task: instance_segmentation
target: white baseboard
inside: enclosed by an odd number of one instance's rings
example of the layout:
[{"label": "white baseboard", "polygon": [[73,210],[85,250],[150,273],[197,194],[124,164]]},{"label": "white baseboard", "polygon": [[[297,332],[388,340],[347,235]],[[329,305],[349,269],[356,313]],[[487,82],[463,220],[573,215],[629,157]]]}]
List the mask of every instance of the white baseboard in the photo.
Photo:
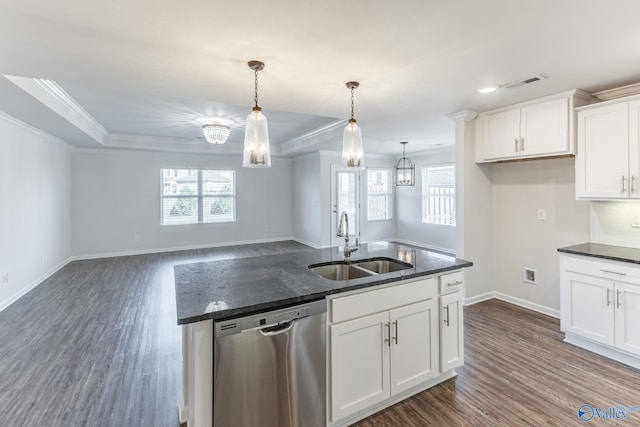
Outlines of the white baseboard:
[{"label": "white baseboard", "polygon": [[293,240],[297,242],[311,247],[315,249],[319,249],[322,248],[321,246],[314,243],[309,242],[299,238],[298,238],[295,237],[290,239]]},{"label": "white baseboard", "polygon": [[72,259],[68,258],[57,265],[33,281],[25,287],[21,289],[15,294],[8,298],[7,300],[0,302],[0,312],[4,310],[19,299],[30,291],[35,288],[56,272],[68,264]]},{"label": "white baseboard", "polygon": [[495,291],[492,291],[469,298],[465,298],[464,304],[468,306],[494,298],[543,314],[556,318],[560,318],[560,314],[559,310],[551,308],[528,301]]},{"label": "white baseboard", "polygon": [[85,260],[116,257],[124,256],[139,255],[179,251],[211,248],[229,246],[235,246],[253,244],[278,242],[290,240],[298,241],[303,244],[309,244],[300,241],[292,237],[280,237],[275,238],[252,240],[215,243],[164,248],[145,249],[141,250],[116,252],[84,255],[72,256],[70,260]]},{"label": "white baseboard", "polygon": [[424,244],[426,243],[412,241],[404,239],[399,239],[393,238],[395,239],[387,239],[387,240],[396,242],[420,247],[450,254],[455,255],[455,251],[449,248],[445,248],[432,245]]}]

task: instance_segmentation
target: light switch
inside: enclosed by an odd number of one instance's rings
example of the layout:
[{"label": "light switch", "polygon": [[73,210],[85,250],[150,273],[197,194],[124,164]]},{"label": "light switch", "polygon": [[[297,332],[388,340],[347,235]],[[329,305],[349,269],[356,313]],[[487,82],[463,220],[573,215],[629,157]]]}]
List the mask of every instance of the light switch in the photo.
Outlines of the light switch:
[{"label": "light switch", "polygon": [[544,209],[538,209],[537,212],[537,220],[543,221],[546,220],[546,210]]}]

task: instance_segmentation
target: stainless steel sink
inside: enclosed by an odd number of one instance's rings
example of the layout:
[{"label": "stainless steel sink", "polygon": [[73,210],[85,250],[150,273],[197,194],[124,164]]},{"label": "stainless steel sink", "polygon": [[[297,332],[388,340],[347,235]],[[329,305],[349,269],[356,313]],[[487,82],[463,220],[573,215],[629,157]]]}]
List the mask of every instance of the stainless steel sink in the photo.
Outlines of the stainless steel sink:
[{"label": "stainless steel sink", "polygon": [[341,281],[371,276],[374,273],[361,269],[357,268],[352,265],[344,263],[336,263],[338,264],[333,264],[317,266],[310,266],[309,268],[314,272],[327,279]]},{"label": "stainless steel sink", "polygon": [[392,272],[408,269],[414,267],[410,264],[405,263],[389,259],[375,259],[377,260],[366,261],[357,263],[357,266],[373,272],[378,274],[382,274]]},{"label": "stainless steel sink", "polygon": [[411,264],[389,258],[372,258],[352,262],[338,261],[322,264],[310,265],[308,268],[322,277],[330,280],[343,281],[399,271],[414,268]]}]

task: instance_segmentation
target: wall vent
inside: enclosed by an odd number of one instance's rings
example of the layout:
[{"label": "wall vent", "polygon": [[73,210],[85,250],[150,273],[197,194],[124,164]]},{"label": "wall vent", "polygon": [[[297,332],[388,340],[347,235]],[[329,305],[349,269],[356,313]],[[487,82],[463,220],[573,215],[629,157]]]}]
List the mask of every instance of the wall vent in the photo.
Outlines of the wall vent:
[{"label": "wall vent", "polygon": [[503,86],[505,88],[510,88],[508,89],[515,88],[521,86],[526,85],[537,82],[548,78],[544,75],[538,74],[509,83]]}]

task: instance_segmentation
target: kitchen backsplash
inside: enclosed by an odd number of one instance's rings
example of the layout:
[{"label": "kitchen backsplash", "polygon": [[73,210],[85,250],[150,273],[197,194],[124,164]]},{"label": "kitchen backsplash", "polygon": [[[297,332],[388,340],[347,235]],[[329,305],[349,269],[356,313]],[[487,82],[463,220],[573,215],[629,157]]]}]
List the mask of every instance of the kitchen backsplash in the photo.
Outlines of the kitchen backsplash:
[{"label": "kitchen backsplash", "polygon": [[640,201],[595,201],[590,203],[590,236],[591,242],[636,248],[640,248]]}]

